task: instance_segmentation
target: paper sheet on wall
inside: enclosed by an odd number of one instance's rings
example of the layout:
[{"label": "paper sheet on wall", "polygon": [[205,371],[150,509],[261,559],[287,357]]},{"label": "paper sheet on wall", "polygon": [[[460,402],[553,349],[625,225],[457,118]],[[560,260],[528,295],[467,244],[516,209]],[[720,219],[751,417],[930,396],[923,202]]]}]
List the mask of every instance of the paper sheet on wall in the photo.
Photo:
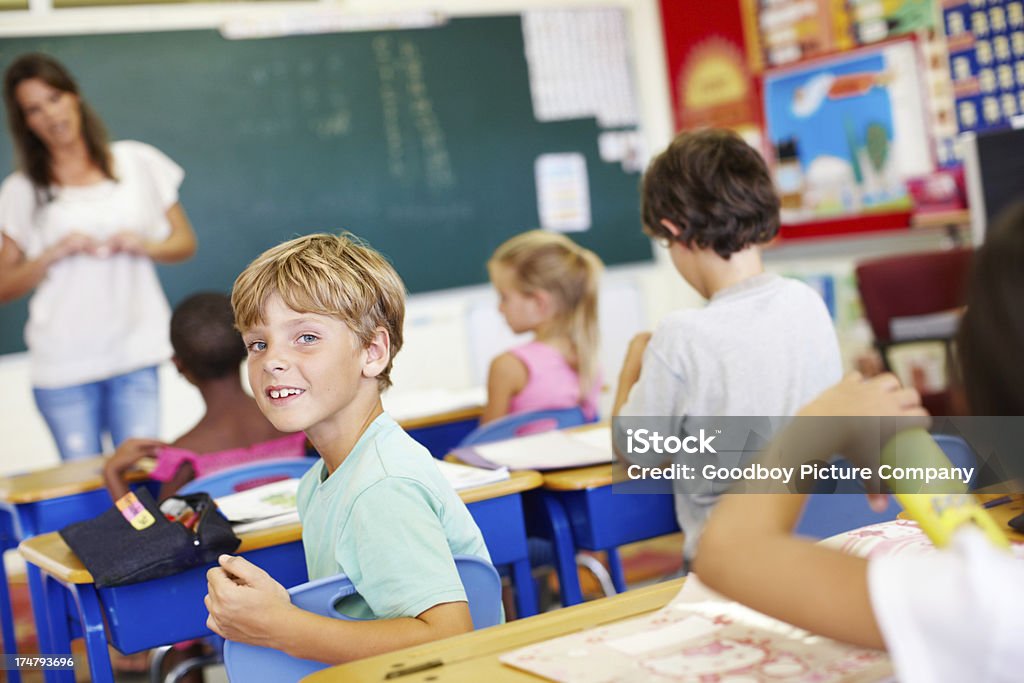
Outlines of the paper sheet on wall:
[{"label": "paper sheet on wall", "polygon": [[629,65],[631,61],[624,11],[620,8],[588,9],[534,10],[524,12],[522,25],[534,113],[538,121],[555,121],[595,117],[602,128],[633,126],[639,122]]},{"label": "paper sheet on wall", "polygon": [[561,232],[576,232],[588,230],[591,226],[591,211],[586,161],[585,157],[578,153],[541,154],[535,161],[535,179],[541,227],[546,230]]},{"label": "paper sheet on wall", "polygon": [[502,663],[559,682],[615,683],[726,680],[820,683],[891,680],[892,672],[888,657],[882,652],[849,646],[811,634],[732,602],[705,588],[692,574],[677,597],[657,612],[535,644],[500,656]]}]

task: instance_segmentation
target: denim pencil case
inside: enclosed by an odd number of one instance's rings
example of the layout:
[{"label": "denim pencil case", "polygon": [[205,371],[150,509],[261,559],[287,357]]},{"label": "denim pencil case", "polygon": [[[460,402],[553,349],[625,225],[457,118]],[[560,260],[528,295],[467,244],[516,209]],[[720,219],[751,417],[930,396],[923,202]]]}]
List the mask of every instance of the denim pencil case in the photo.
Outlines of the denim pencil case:
[{"label": "denim pencil case", "polygon": [[93,519],[69,525],[58,532],[90,572],[97,588],[130,584],[170,575],[198,566],[214,563],[221,554],[234,552],[240,544],[229,523],[217,510],[215,501],[206,493],[197,493],[169,498],[192,512],[184,522],[168,520],[146,489],[139,489],[134,496],[121,499],[115,506]]}]

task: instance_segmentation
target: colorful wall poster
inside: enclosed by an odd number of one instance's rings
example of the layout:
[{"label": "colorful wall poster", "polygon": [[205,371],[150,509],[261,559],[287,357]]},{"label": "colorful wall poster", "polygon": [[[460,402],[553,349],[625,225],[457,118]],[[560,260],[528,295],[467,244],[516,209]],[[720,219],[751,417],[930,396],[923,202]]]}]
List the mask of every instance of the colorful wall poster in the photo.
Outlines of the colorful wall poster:
[{"label": "colorful wall poster", "polygon": [[782,198],[784,222],[790,223],[871,212],[907,211],[912,204],[904,183],[908,178],[929,173],[934,165],[929,135],[916,46],[912,39],[861,49],[766,73],[764,85],[767,140],[775,153],[775,176]]}]

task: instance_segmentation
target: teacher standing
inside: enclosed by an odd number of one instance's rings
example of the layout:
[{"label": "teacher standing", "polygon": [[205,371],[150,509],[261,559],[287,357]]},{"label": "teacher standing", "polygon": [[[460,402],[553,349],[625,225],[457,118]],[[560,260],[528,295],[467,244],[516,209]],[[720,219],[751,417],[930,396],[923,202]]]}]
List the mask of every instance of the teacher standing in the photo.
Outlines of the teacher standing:
[{"label": "teacher standing", "polygon": [[25,340],[29,350],[34,397],[65,461],[103,451],[102,436],[109,434],[115,446],[128,437],[156,437],[160,428],[157,365],[172,355],[168,337],[169,306],[153,265],[188,260],[196,250],[196,238],[177,196],[184,170],[154,147],[133,140],[108,143],[102,122],[81,96],[76,82],[62,64],[43,53],[19,56],[5,71],[4,96],[9,127],[20,169],[6,178],[0,188],[0,304],[31,294]]}]

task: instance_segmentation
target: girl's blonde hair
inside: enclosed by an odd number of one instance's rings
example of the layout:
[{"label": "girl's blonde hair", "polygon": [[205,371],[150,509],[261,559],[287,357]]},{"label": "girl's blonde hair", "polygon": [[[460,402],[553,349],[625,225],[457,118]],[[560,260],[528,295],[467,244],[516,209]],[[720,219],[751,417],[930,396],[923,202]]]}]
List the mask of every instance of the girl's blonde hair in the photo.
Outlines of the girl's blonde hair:
[{"label": "girl's blonde hair", "polygon": [[517,288],[526,295],[542,289],[552,294],[558,306],[553,322],[556,326],[555,332],[566,334],[574,348],[581,385],[581,397],[588,394],[597,378],[599,336],[598,325],[598,286],[603,264],[597,255],[561,234],[533,230],[515,236],[499,246],[488,263],[489,268],[498,265],[507,266],[514,276]]}]

